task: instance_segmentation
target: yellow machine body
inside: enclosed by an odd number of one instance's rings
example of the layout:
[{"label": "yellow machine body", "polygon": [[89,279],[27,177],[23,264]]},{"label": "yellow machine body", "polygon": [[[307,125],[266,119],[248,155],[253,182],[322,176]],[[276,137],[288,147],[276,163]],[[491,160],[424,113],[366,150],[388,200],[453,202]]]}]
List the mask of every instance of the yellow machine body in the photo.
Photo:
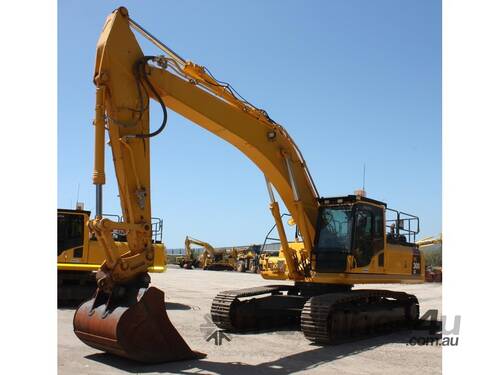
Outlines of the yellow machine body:
[{"label": "yellow machine body", "polygon": [[[317,283],[342,284],[347,285],[381,283],[405,283],[409,284],[422,283],[425,278],[425,260],[418,249],[424,242],[417,242],[413,244],[407,244],[391,243],[388,239],[389,235],[385,234],[381,238],[383,246],[371,256],[371,262],[362,266],[358,266],[355,254],[348,255],[345,272],[337,272],[331,273],[325,272],[317,273],[313,272],[310,278],[306,278],[306,281]],[[275,280],[285,280],[290,278],[282,246],[277,255],[269,255],[265,252],[261,253],[260,262],[261,275],[264,279]],[[293,251],[300,263],[306,256],[303,242],[288,242],[288,248]],[[388,226],[385,221],[385,206],[369,202],[364,202],[362,197],[356,197],[357,203],[353,204],[372,205],[383,211],[384,227]]]},{"label": "yellow machine body", "polygon": [[[90,237],[86,224],[89,219],[89,212],[83,211],[58,209],[58,214],[70,215],[74,217],[80,216],[85,224],[82,234],[83,241],[81,245],[74,246],[58,251],[57,262],[57,267],[58,271],[75,271],[90,272],[97,271],[105,260],[105,254],[103,248],[96,239]],[[148,268],[148,272],[159,273],[165,272],[166,268],[165,255],[165,246],[161,243],[153,243],[154,251],[154,260],[152,265]],[[116,246],[121,256],[129,251],[127,242],[116,241]]]},{"label": "yellow machine body", "polygon": [[[91,239],[85,247],[84,245],[84,257],[74,257],[74,249],[68,249],[58,256],[57,263],[58,270],[65,271],[97,271],[104,261],[105,257],[104,251],[97,240]],[[165,256],[165,246],[162,244],[153,244],[154,252],[154,261],[152,266],[148,267],[148,272],[157,273],[162,273],[166,271]],[[128,247],[126,242],[117,242],[116,246],[120,255],[127,253]]]},{"label": "yellow machine body", "polygon": [[[412,273],[412,266],[415,265],[413,254],[408,252],[407,248],[401,245],[393,244],[387,244],[385,249],[375,254],[368,266],[360,267],[356,267],[355,261],[349,261],[349,267],[345,273],[323,273],[312,278],[310,282],[340,284],[350,285],[368,283],[402,283],[413,284],[422,282],[423,273],[416,275]],[[284,255],[281,248],[278,255],[272,255],[262,254],[259,261],[261,270],[260,273],[264,279],[275,280],[288,280],[288,272]],[[303,250],[303,244],[299,242],[289,243],[289,248],[296,252],[299,259]],[[423,270],[425,266],[424,257],[419,257],[418,268]],[[378,258],[383,255],[387,260],[383,265],[379,265]]]}]

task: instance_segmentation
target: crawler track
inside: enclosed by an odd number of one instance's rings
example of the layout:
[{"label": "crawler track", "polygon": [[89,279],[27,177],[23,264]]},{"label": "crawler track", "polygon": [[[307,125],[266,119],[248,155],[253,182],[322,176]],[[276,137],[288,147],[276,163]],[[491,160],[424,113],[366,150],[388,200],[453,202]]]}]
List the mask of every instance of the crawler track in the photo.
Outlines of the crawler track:
[{"label": "crawler track", "polygon": [[406,293],[383,290],[331,290],[327,292],[323,286],[312,288],[308,286],[269,285],[261,287],[225,291],[220,293],[214,298],[211,309],[212,320],[219,327],[230,332],[267,331],[293,325],[301,328],[307,339],[320,344],[333,344],[387,332],[403,327],[407,327],[417,321],[419,316],[419,307],[417,297]]},{"label": "crawler track", "polygon": [[[211,310],[212,321],[220,328],[233,332],[257,330],[259,327],[257,314],[243,322],[244,317],[239,315],[247,315],[245,314],[237,314],[238,307],[244,303],[239,299],[270,294],[275,295],[293,288],[292,286],[280,285],[271,285],[267,286],[225,291],[218,294],[214,299],[212,303]],[[256,312],[254,308],[254,313]]]},{"label": "crawler track", "polygon": [[215,271],[234,271],[234,269],[231,265],[227,264],[223,264],[215,263],[214,264],[208,265],[208,266],[204,268],[204,270]]},{"label": "crawler track", "polygon": [[94,274],[91,272],[65,271],[58,271],[58,306],[71,306],[75,305],[77,306],[82,302],[90,298],[94,295],[96,288],[96,283]]},{"label": "crawler track", "polygon": [[417,321],[419,316],[419,307],[417,297],[401,292],[395,292],[384,290],[357,290],[346,293],[332,293],[312,297],[305,303],[301,316],[301,328],[306,338],[311,341],[322,344],[331,344],[388,331],[395,328],[408,326]]}]

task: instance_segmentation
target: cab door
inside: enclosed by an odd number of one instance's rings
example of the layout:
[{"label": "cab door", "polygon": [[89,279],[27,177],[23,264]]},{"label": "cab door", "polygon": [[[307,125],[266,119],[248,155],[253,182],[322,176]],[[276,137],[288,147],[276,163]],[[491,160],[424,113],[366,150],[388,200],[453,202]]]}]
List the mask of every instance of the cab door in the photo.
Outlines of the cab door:
[{"label": "cab door", "polygon": [[374,205],[364,204],[356,205],[354,220],[354,233],[352,254],[354,258],[356,268],[362,268],[365,273],[373,257],[382,250],[384,249],[384,232],[383,209]]}]

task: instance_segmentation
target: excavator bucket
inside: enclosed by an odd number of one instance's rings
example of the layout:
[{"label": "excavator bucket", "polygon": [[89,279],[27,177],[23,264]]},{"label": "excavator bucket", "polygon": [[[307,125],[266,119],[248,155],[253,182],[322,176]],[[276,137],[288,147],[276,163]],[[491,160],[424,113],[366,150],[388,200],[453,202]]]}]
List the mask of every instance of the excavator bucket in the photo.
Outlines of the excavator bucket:
[{"label": "excavator bucket", "polygon": [[74,331],[78,338],[86,344],[94,348],[123,357],[145,363],[158,363],[203,358],[204,354],[192,351],[169,320],[165,309],[164,292],[154,287],[142,288],[116,287],[110,295],[98,289],[94,297],[80,305],[75,314],[73,322]]}]

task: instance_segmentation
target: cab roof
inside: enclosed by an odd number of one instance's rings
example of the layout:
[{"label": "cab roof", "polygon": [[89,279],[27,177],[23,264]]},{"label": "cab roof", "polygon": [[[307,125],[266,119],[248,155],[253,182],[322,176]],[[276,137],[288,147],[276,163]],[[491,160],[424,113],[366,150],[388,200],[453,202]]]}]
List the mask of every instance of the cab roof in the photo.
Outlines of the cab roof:
[{"label": "cab roof", "polygon": [[321,205],[332,205],[349,203],[351,204],[359,202],[366,202],[383,206],[387,209],[387,204],[381,201],[376,200],[358,195],[346,195],[348,196],[330,197],[327,198],[323,197],[319,198],[318,201]]}]

